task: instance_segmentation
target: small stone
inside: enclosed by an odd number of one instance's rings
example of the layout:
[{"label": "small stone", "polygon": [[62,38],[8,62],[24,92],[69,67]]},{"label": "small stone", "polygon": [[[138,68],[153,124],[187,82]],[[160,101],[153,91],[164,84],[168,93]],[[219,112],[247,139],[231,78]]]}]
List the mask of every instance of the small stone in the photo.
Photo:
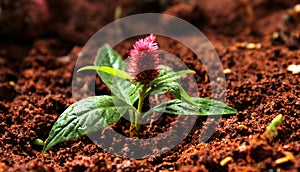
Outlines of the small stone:
[{"label": "small stone", "polygon": [[233,160],[233,158],[231,157],[228,157],[224,158],[222,161],[221,159],[220,165],[223,166],[227,165],[229,162]]},{"label": "small stone", "polygon": [[248,43],[246,46],[247,49],[255,49],[256,48],[256,44],[252,43]]},{"label": "small stone", "polygon": [[123,162],[123,167],[126,168],[130,167],[131,164],[129,160],[127,160]]},{"label": "small stone", "polygon": [[224,74],[228,74],[232,73],[231,69],[227,69],[229,68],[225,69],[224,69],[223,73],[224,71]]},{"label": "small stone", "polygon": [[289,65],[287,69],[289,71],[293,73],[291,74],[299,74],[300,72],[300,65],[299,65],[291,64],[293,65]]},{"label": "small stone", "polygon": [[242,42],[239,42],[235,43],[235,46],[239,48],[254,49],[259,49],[263,46],[259,43],[254,43]]},{"label": "small stone", "polygon": [[298,14],[300,13],[300,4],[298,4],[294,6],[294,11],[297,15]]},{"label": "small stone", "polygon": [[13,81],[9,81],[9,85],[14,86],[15,86],[15,82]]},{"label": "small stone", "polygon": [[65,56],[58,58],[57,61],[63,63],[67,63],[71,61],[71,60],[69,56]]},{"label": "small stone", "polygon": [[272,35],[272,38],[275,39],[279,38],[280,34],[278,32],[274,32]]},{"label": "small stone", "polygon": [[246,153],[248,150],[249,152],[249,150],[245,144],[243,144],[239,146],[238,149],[240,153]]},{"label": "small stone", "polygon": [[246,46],[247,49],[260,49],[261,48],[261,44],[260,43],[254,44],[256,43],[248,43]]}]

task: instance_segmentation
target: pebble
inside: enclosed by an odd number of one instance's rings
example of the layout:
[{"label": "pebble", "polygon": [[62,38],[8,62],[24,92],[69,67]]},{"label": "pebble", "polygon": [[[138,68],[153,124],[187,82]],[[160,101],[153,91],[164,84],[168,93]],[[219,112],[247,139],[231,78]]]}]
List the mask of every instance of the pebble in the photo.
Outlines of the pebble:
[{"label": "pebble", "polygon": [[223,166],[227,165],[229,162],[233,160],[233,158],[231,157],[228,157],[224,158],[222,161],[221,159],[220,165]]},{"label": "pebble", "polygon": [[259,43],[254,43],[242,42],[239,42],[235,43],[235,46],[239,48],[252,49],[259,49],[263,46]]},{"label": "pebble", "polygon": [[9,81],[9,85],[14,86],[15,86],[16,83],[13,81]]},{"label": "pebble", "polygon": [[289,71],[293,73],[291,74],[299,74],[300,72],[300,65],[299,65],[291,64],[293,65],[289,65],[287,69]]},{"label": "pebble", "polygon": [[71,60],[69,56],[65,56],[58,58],[57,61],[63,63],[67,63],[71,61]]},{"label": "pebble", "polygon": [[294,6],[294,9],[293,9],[296,14],[299,14],[300,12],[300,4],[298,4]]},{"label": "pebble", "polygon": [[260,49],[261,48],[261,44],[257,43],[258,44],[253,43],[249,43],[246,45],[246,49]]},{"label": "pebble", "polygon": [[232,73],[231,69],[227,69],[229,68],[225,69],[224,69],[223,73],[226,74],[231,74]]}]

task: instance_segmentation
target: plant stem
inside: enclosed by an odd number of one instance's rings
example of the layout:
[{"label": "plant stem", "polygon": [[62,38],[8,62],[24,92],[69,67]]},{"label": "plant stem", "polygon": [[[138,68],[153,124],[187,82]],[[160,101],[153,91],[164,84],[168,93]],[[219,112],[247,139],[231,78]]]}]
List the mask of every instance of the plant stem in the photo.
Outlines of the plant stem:
[{"label": "plant stem", "polygon": [[140,128],[140,124],[142,109],[143,105],[145,96],[145,88],[143,85],[139,93],[139,98],[138,107],[138,111],[135,116],[135,127],[138,132]]},{"label": "plant stem", "polygon": [[133,124],[135,119],[134,120],[135,116],[134,118],[134,112],[133,111],[129,111],[130,123]]}]

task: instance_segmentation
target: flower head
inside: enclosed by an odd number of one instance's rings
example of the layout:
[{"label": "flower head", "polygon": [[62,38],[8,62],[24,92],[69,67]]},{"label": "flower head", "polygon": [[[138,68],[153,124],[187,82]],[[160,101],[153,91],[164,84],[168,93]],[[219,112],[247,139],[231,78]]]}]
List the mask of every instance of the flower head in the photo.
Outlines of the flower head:
[{"label": "flower head", "polygon": [[158,67],[160,62],[159,55],[157,51],[158,47],[157,43],[155,42],[156,38],[152,33],[150,36],[144,38],[139,40],[133,45],[133,50],[132,48],[129,52],[129,61],[128,65],[129,67],[128,71],[133,78],[134,81],[138,82],[142,82],[145,84],[149,84],[159,73]]}]

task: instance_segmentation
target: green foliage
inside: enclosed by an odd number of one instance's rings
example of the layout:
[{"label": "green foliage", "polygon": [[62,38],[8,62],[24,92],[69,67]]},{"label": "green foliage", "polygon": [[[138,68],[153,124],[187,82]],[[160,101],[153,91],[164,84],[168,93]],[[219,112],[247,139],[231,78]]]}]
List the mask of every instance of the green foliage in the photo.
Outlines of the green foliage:
[{"label": "green foliage", "polygon": [[[43,148],[43,153],[51,147],[61,142],[71,140],[108,126],[112,124],[122,117],[123,114],[129,109],[133,109],[133,107],[129,105],[120,103],[121,100],[116,97],[103,95],[105,96],[96,96],[87,98],[73,104],[66,109],[59,117],[52,128]],[[119,106],[115,105],[118,104]]]}]

